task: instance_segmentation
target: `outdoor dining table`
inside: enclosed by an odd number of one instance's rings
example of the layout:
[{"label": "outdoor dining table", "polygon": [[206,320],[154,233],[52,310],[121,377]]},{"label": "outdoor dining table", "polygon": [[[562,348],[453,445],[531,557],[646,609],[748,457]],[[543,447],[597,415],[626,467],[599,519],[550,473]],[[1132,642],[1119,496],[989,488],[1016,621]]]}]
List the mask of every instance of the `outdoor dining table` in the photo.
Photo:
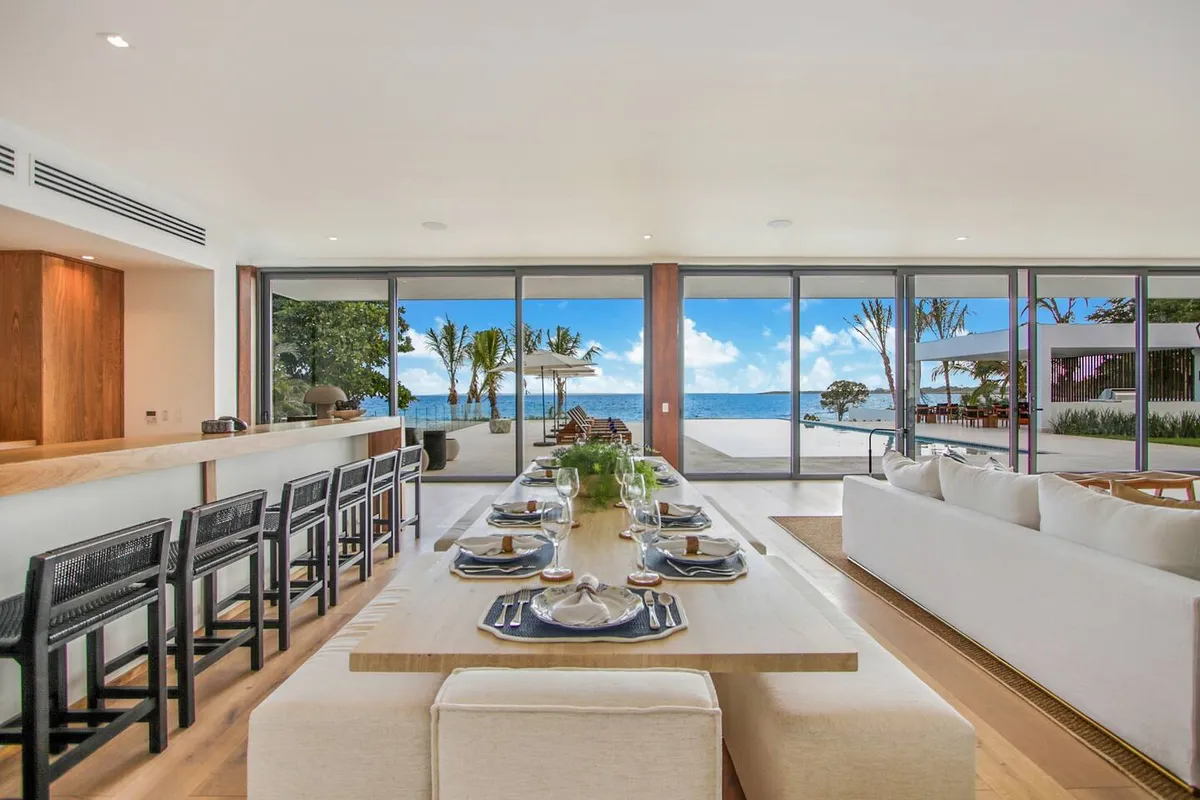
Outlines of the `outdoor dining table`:
[{"label": "outdoor dining table", "polygon": [[[452,548],[436,566],[414,579],[407,593],[350,654],[350,670],[366,672],[446,672],[465,667],[545,668],[550,667],[631,668],[674,667],[719,672],[840,672],[857,670],[857,650],[812,606],[681,476],[679,485],[654,491],[655,500],[704,505],[713,525],[705,534],[740,539],[749,573],[731,582],[665,581],[655,590],[671,592],[687,612],[688,629],[668,638],[641,642],[572,642],[538,643],[505,641],[477,628],[482,615],[499,594],[549,585],[536,576],[522,580],[461,578],[449,572],[458,548]],[[607,584],[622,585],[638,559],[638,545],[618,537],[627,520],[624,510],[608,507],[589,512],[586,498],[575,498],[580,525],[568,535],[561,559],[579,577],[588,572]],[[554,486],[524,486],[518,477],[496,501],[546,500],[556,495]],[[486,513],[464,533],[465,537],[493,534],[500,530],[488,524]]]}]

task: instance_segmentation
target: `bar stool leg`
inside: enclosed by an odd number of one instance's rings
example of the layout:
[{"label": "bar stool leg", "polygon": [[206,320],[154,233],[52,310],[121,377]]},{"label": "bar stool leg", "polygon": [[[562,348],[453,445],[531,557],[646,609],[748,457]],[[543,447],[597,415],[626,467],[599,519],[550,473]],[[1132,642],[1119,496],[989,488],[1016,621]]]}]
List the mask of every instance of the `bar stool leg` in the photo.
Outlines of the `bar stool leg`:
[{"label": "bar stool leg", "polygon": [[286,651],[290,648],[291,636],[291,558],[290,537],[280,536],[277,541],[271,541],[272,566],[275,571],[272,582],[276,593],[278,614],[278,647],[281,652]]},{"label": "bar stool leg", "polygon": [[396,555],[400,545],[399,539],[400,533],[399,523],[402,518],[400,515],[399,486],[394,483],[388,494],[388,505],[389,527],[390,533],[387,552],[390,559]]},{"label": "bar stool leg", "polygon": [[[99,710],[105,708],[105,701],[101,692],[105,682],[105,651],[103,627],[87,633],[85,642],[86,662],[86,678],[87,710]],[[97,727],[97,721],[89,720],[88,727]]]},{"label": "bar stool leg", "polygon": [[314,574],[311,564],[308,568],[309,580],[318,580],[322,586],[317,594],[318,617],[326,615],[328,607],[329,580],[328,561],[328,547],[327,522],[309,529],[308,535],[310,544],[310,553],[317,566]]},{"label": "bar stool leg", "polygon": [[[68,672],[66,646],[49,652],[49,690],[50,728],[57,728],[66,727],[66,711],[69,704],[68,697],[67,678]],[[58,754],[66,751],[67,747],[66,743],[56,743],[51,740],[50,749],[50,754]]]},{"label": "bar stool leg", "polygon": [[353,512],[358,519],[358,541],[363,557],[359,567],[361,581],[366,582],[373,574],[373,534],[371,528],[370,511],[371,507],[369,498],[362,501]]},{"label": "bar stool leg", "polygon": [[44,646],[35,643],[21,663],[22,695],[22,783],[24,800],[50,800],[49,746],[50,713],[49,654]]},{"label": "bar stool leg", "polygon": [[212,637],[216,635],[216,629],[214,624],[218,617],[217,602],[216,573],[209,573],[202,578],[202,603],[204,630],[205,636]]},{"label": "bar stool leg", "polygon": [[329,604],[336,607],[339,602],[339,552],[338,533],[339,529],[337,514],[330,514],[330,519],[327,525],[326,536],[326,548],[327,552],[326,565],[328,576]]},{"label": "bar stool leg", "polygon": [[168,700],[166,670],[167,655],[166,642],[166,609],[162,598],[151,602],[147,608],[147,643],[148,691],[156,704],[149,718],[149,749],[151,753],[161,753],[167,748],[168,722]]},{"label": "bar stool leg", "polygon": [[188,580],[180,581],[175,588],[176,647],[175,662],[177,682],[179,726],[184,729],[194,722],[196,715],[194,650],[194,613],[193,582],[188,574]]},{"label": "bar stool leg", "polygon": [[419,540],[421,533],[422,516],[421,507],[421,491],[422,477],[418,474],[414,482],[414,507],[416,519],[415,526],[415,538]]},{"label": "bar stool leg", "polygon": [[[259,549],[249,558],[250,568],[251,597],[250,602],[250,620],[255,632],[250,644],[251,652],[251,670],[256,671],[261,670],[264,664],[264,611],[265,607],[264,596],[264,570],[262,545],[260,540]],[[287,607],[286,599],[280,606],[281,610]]]}]

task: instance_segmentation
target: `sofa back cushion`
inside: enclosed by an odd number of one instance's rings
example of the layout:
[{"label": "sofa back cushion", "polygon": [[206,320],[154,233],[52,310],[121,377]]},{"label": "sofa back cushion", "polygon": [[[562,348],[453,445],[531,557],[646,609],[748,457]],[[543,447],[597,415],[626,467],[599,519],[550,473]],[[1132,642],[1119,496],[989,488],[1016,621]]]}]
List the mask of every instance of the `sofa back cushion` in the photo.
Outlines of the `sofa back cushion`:
[{"label": "sofa back cushion", "polygon": [[1163,497],[1158,497],[1127,485],[1118,481],[1111,481],[1111,493],[1113,497],[1132,502],[1146,505],[1195,510],[1200,510],[1200,501],[1192,501]]},{"label": "sofa back cushion", "polygon": [[1042,475],[1040,479],[1040,498],[1043,533],[1065,539],[1133,561],[1195,579],[1200,579],[1200,511],[1142,505],[1099,493],[1054,475]]},{"label": "sofa back cushion", "polygon": [[1040,521],[1038,487],[1038,478],[990,468],[980,468],[945,458],[939,460],[940,483],[945,502],[1034,530],[1039,528]]},{"label": "sofa back cushion", "polygon": [[938,470],[938,462],[943,459],[933,459],[923,462],[917,462],[902,455],[894,450],[888,450],[883,454],[882,461],[884,473],[889,483],[898,488],[939,499],[943,499]]}]

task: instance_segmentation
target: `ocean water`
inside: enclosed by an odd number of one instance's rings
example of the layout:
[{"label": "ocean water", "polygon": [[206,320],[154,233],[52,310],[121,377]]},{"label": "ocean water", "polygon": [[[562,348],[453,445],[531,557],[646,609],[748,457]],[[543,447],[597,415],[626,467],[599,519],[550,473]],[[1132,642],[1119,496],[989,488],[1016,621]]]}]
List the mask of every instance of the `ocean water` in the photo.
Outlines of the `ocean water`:
[{"label": "ocean water", "polygon": [[[788,419],[790,415],[788,394],[688,393],[684,400],[684,416],[688,419]],[[643,396],[639,394],[601,394],[567,393],[566,409],[581,404],[591,416],[620,418],[629,421],[641,421],[643,413]],[[451,410],[444,395],[422,395],[403,413],[419,425],[425,420],[451,419]],[[819,406],[820,392],[801,392],[799,396],[799,415],[813,414],[823,419],[836,419],[835,414]],[[866,403],[857,408],[867,410],[886,410],[892,407],[892,398],[888,393],[870,394]],[[541,418],[541,394],[534,391],[526,396],[525,409],[527,418]],[[501,416],[510,418],[515,415],[515,395],[500,395],[498,403]],[[362,403],[369,415],[386,415],[386,401],[381,398],[369,398]],[[481,406],[482,415],[489,416],[489,406],[485,399]],[[552,415],[553,401],[547,396],[547,413]]]}]

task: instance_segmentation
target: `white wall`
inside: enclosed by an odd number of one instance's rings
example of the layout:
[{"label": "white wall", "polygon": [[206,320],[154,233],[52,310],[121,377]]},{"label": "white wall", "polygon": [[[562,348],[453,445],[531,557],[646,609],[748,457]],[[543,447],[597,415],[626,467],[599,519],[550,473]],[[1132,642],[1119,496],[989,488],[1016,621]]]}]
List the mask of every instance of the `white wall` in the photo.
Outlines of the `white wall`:
[{"label": "white wall", "polygon": [[[125,272],[125,434],[135,436],[198,431],[203,420],[235,411],[215,404],[216,365],[214,341],[214,281],[219,273],[203,269],[166,268],[157,270],[132,270]],[[146,410],[157,410],[158,420],[153,426],[146,423]]]}]

